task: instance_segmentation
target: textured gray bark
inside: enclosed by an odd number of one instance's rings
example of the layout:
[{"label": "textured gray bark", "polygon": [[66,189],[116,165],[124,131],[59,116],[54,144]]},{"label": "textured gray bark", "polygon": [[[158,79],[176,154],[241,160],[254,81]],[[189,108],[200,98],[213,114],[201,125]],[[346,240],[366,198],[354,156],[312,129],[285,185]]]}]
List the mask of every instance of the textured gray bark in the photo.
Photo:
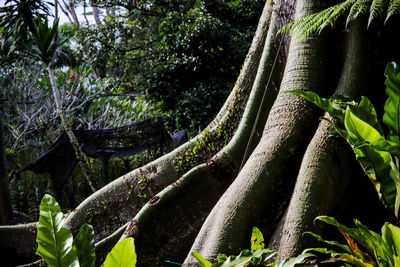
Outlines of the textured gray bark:
[{"label": "textured gray bark", "polygon": [[[96,233],[102,232],[102,227],[104,227],[104,218],[113,218],[117,217],[114,227],[117,226],[114,230],[118,229],[118,226],[124,224],[133,218],[139,209],[146,203],[148,199],[140,198],[136,197],[136,190],[138,183],[145,179],[150,184],[143,192],[150,198],[172,183],[179,179],[183,173],[179,172],[173,162],[181,155],[188,151],[192,151],[198,141],[204,138],[206,131],[211,135],[216,135],[218,131],[218,127],[229,127],[236,129],[235,125],[227,125],[230,120],[228,115],[232,112],[231,107],[238,106],[237,117],[241,116],[250,93],[257,71],[261,54],[263,49],[269,23],[270,19],[270,6],[266,2],[256,33],[241,71],[234,88],[217,116],[203,132],[185,144],[166,155],[154,161],[119,178],[89,197],[76,208],[67,219],[65,225],[75,233],[84,222],[90,221],[94,226]],[[204,158],[202,163],[210,158]]]},{"label": "textured gray bark", "polygon": [[[334,126],[324,119],[320,124],[304,155],[295,187],[282,229],[278,228],[277,233],[282,234],[279,245],[279,256],[283,259],[298,255],[304,249],[311,246],[314,239],[303,233],[312,229],[317,230],[313,225],[314,219],[320,215],[334,215],[337,204],[341,202],[349,181],[354,175],[354,165],[357,166],[349,147],[344,140],[330,136]],[[354,98],[368,87],[369,67],[368,49],[364,21],[357,21],[351,27],[347,39],[346,59],[343,65],[343,71],[337,89],[335,93]],[[332,120],[327,114],[326,118]]]},{"label": "textured gray bark", "polygon": [[[318,113],[310,103],[283,92],[291,90],[309,90],[321,93],[322,88],[329,90],[329,80],[326,79],[328,70],[326,66],[329,61],[325,53],[329,50],[328,38],[318,40],[309,38],[299,42],[292,42],[280,91],[267,120],[262,138],[236,179],[220,199],[209,215],[202,227],[191,249],[201,254],[207,259],[215,263],[218,253],[231,254],[238,254],[241,248],[245,247],[252,226],[265,210],[269,211],[269,216],[273,217],[272,206],[282,187],[293,182],[290,178],[294,174],[281,167],[289,165],[296,166],[296,155],[301,155],[317,122]],[[321,9],[321,4],[310,1],[297,1],[296,17],[301,17],[307,14],[313,13]],[[185,261],[184,266],[190,266],[196,264],[196,260],[189,254]]]},{"label": "textured gray bark", "polygon": [[[279,40],[276,36],[279,25],[280,18],[275,15],[271,18],[271,23],[253,87],[242,118],[237,131],[230,143],[221,150],[205,164],[197,166],[184,175],[177,181],[162,191],[140,210],[131,223],[121,239],[131,236],[135,237],[138,256],[139,261],[144,265],[162,265],[164,259],[172,258],[176,261],[183,262],[192,242],[209,212],[237,174],[247,147],[251,150],[256,145],[248,143],[252,132],[254,136],[253,140],[256,144],[261,136],[262,130],[278,90],[282,75],[284,66],[277,60],[274,66],[274,58],[284,62],[284,51],[278,54]],[[266,101],[262,101],[264,93],[267,97]],[[257,110],[261,110],[261,115],[257,116]],[[251,132],[254,127],[255,131]]]}]

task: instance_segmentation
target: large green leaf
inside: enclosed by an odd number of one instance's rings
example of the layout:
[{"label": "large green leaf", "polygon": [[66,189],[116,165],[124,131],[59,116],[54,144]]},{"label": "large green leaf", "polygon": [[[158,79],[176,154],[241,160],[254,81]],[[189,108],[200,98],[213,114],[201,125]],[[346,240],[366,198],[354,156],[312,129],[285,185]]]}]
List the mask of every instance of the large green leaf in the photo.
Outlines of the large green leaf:
[{"label": "large green leaf", "polygon": [[37,236],[38,247],[37,252],[49,266],[63,267],[66,266],[79,266],[78,258],[73,243],[73,237],[70,231],[62,226],[64,220],[64,216],[59,205],[53,197],[46,194],[41,201],[40,210],[40,215]]},{"label": "large green leaf", "polygon": [[117,244],[107,256],[104,265],[104,267],[118,267],[116,266],[125,267],[135,267],[136,265],[137,258],[135,250],[134,239],[132,238],[127,238],[117,243]]},{"label": "large green leaf", "polygon": [[370,124],[361,118],[361,114],[362,114],[361,110],[355,107],[351,106],[347,106],[345,116],[344,124],[347,131],[354,140],[371,143],[382,138],[382,136],[380,132]]},{"label": "large green leaf", "polygon": [[84,224],[80,229],[79,233],[78,234],[75,238],[74,240],[74,244],[77,250],[77,254],[79,261],[80,266],[83,267],[94,267],[95,265],[95,252],[94,235],[94,231],[92,226],[87,224]]},{"label": "large green leaf", "polygon": [[385,223],[383,227],[382,228],[382,236],[384,241],[387,245],[390,250],[391,250],[392,254],[396,256],[400,256],[400,228],[393,225],[389,223]]},{"label": "large green leaf", "polygon": [[400,132],[400,68],[396,63],[392,62],[387,65],[385,72],[386,79],[385,83],[387,87],[386,90],[387,95],[389,96],[385,104],[385,113],[383,117],[383,121],[389,129],[388,139],[398,144],[400,144],[399,136]]},{"label": "large green leaf", "polygon": [[[346,129],[346,133],[342,133],[353,149],[361,166],[374,185],[378,194],[379,198],[385,206],[393,212],[397,217],[399,208],[399,194],[396,193],[400,189],[391,177],[393,161],[391,154],[385,151],[381,151],[374,149],[374,145],[381,144],[384,138],[379,131],[379,128],[375,118],[376,114],[374,109],[370,108],[368,104],[361,105],[361,102],[359,107],[351,106],[347,106],[345,116],[344,124]],[[378,129],[377,129],[370,124],[375,124]],[[365,114],[369,111],[371,115]]]},{"label": "large green leaf", "polygon": [[384,135],[383,129],[382,128],[378,120],[376,111],[373,105],[367,97],[363,96],[362,97],[357,109],[355,109],[358,116],[364,121],[373,127],[382,135]]}]

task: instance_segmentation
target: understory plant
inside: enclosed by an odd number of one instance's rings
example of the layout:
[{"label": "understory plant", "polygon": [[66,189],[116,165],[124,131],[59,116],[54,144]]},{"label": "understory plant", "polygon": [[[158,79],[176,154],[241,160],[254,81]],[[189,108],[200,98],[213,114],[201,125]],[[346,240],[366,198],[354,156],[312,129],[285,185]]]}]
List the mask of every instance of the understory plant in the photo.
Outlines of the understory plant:
[{"label": "understory plant", "polygon": [[[64,220],[66,218],[56,200],[51,196],[46,194],[41,201],[40,212],[37,235],[37,244],[38,242],[37,254],[42,257],[43,261],[51,267],[67,267],[72,266],[91,267],[95,267],[95,255],[94,232],[92,225],[84,224],[80,229],[75,239],[69,230],[63,227]],[[104,267],[121,266],[132,267],[136,266],[136,256],[134,242],[133,238],[128,238],[118,243],[107,256]]]},{"label": "understory plant", "polygon": [[[331,249],[323,248],[312,248],[304,250],[302,255],[311,254],[310,252],[315,252],[329,255],[336,261],[344,262],[346,266],[361,266],[370,267],[374,266],[385,267],[392,267],[400,266],[400,228],[389,223],[385,223],[381,230],[381,235],[371,230],[366,226],[357,220],[354,220],[356,227],[352,228],[346,226],[338,222],[334,218],[327,216],[320,216],[315,219],[337,227],[347,241],[347,244],[342,244],[336,241],[330,241],[324,240],[321,236],[311,232],[306,232],[314,237],[318,240],[332,247]],[[335,249],[339,248],[339,252]]]},{"label": "understory plant", "polygon": [[261,232],[257,227],[253,227],[251,238],[250,240],[251,246],[250,250],[248,249],[242,250],[239,255],[227,256],[223,254],[218,254],[218,262],[212,263],[204,259],[202,255],[196,252],[192,252],[192,254],[198,261],[202,267],[227,267],[250,266],[263,266],[286,267],[290,267],[303,262],[307,258],[312,257],[315,255],[306,252],[298,256],[299,257],[289,259],[283,262],[279,262],[269,263],[277,254],[277,250],[265,248],[264,238]]},{"label": "understory plant", "polygon": [[385,72],[386,79],[385,83],[388,97],[384,107],[384,115],[382,120],[388,130],[386,136],[377,116],[376,110],[368,98],[362,97],[360,103],[349,101],[340,96],[334,96],[329,99],[323,98],[312,92],[296,91],[289,92],[302,97],[313,103],[328,113],[332,117],[337,120],[338,124],[333,124],[336,128],[333,134],[343,137],[350,145],[356,155],[357,160],[373,184],[378,194],[380,200],[389,211],[398,219],[399,217],[400,195],[400,175],[399,170],[400,148],[400,68],[396,63],[392,62],[387,65]]}]

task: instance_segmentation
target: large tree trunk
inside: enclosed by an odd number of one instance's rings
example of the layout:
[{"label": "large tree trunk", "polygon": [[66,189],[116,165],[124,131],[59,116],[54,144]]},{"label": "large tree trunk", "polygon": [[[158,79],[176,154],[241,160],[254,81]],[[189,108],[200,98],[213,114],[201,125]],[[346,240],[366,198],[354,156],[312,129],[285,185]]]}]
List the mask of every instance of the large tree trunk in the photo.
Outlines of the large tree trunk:
[{"label": "large tree trunk", "polygon": [[278,90],[283,71],[284,53],[276,35],[281,20],[275,13],[272,17],[266,41],[257,74],[250,97],[237,131],[230,143],[222,149],[206,163],[193,168],[176,182],[168,187],[158,194],[137,214],[128,227],[121,239],[132,236],[136,239],[139,260],[145,265],[162,265],[164,259],[171,258],[175,261],[182,262],[188,252],[189,247],[211,209],[238,173],[241,163],[247,159],[245,151],[252,151],[262,135],[262,130]]},{"label": "large tree trunk", "polygon": [[[307,38],[300,42],[292,41],[284,75],[278,96],[272,108],[265,126],[263,137],[236,179],[220,199],[209,215],[191,249],[201,254],[207,259],[213,261],[217,260],[218,253],[236,254],[246,245],[251,228],[255,224],[262,213],[268,211],[269,225],[273,227],[273,220],[277,214],[274,214],[274,201],[294,179],[296,169],[281,168],[290,165],[294,167],[300,165],[298,155],[302,153],[318,120],[318,113],[311,104],[284,92],[292,90],[308,90],[319,92],[323,89],[329,90],[328,70],[327,68],[329,60],[326,54],[329,48],[328,37],[323,39]],[[298,1],[296,12],[296,16],[300,17],[320,10],[322,6],[314,1]],[[193,265],[196,260],[189,254],[184,265]]]},{"label": "large tree trunk", "polygon": [[[282,227],[278,227],[276,234],[281,236],[279,246],[279,256],[284,259],[298,255],[304,249],[311,246],[315,240],[311,236],[302,234],[312,228],[314,220],[319,215],[333,214],[338,204],[342,199],[350,178],[354,176],[354,169],[351,165],[357,165],[346,142],[330,135],[334,128],[328,120],[333,121],[329,115],[325,115],[327,120],[322,120],[304,155],[293,194]],[[368,89],[368,79],[371,75],[369,71],[368,43],[364,29],[365,21],[359,20],[352,25],[347,37],[347,48],[344,52],[345,58],[339,83],[335,94],[355,99],[364,90]],[[321,227],[324,224],[317,224]]]}]

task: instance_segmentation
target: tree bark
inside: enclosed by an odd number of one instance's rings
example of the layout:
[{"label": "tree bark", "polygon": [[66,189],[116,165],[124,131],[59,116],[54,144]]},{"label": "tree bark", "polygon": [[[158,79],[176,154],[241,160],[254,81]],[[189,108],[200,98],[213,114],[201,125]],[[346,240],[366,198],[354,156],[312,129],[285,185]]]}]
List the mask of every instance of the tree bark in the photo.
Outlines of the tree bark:
[{"label": "tree bark", "polygon": [[[282,234],[279,245],[279,258],[284,259],[300,254],[303,249],[311,246],[315,240],[311,236],[302,234],[313,229],[317,230],[313,223],[315,218],[320,215],[334,215],[335,208],[341,201],[349,180],[354,175],[353,166],[358,165],[355,161],[350,148],[344,140],[330,135],[334,128],[327,120],[322,120],[304,155],[295,187],[282,229],[278,228],[277,233]],[[346,57],[342,69],[341,77],[335,94],[341,95],[355,99],[364,90],[368,88],[369,67],[368,43],[364,29],[366,22],[358,20],[351,25],[350,32],[347,37],[347,48],[345,52]],[[326,113],[325,118],[332,120]],[[318,224],[321,228],[324,224]]]},{"label": "tree bark", "polygon": [[[121,177],[104,187],[81,203],[69,216],[64,225],[75,233],[84,222],[93,223],[96,233],[104,232],[104,218],[115,218],[111,221],[114,225],[114,231],[134,217],[137,212],[148,200],[167,186],[180,178],[184,173],[197,165],[205,162],[212,157],[225,142],[211,137],[217,136],[220,129],[224,129],[229,136],[234,134],[251,90],[256,75],[261,53],[263,49],[270,19],[270,6],[268,1],[265,6],[253,41],[240,74],[234,87],[227,100],[216,117],[203,132],[180,147],[156,160]],[[178,166],[178,162],[187,158],[186,153],[191,154],[198,147],[196,154],[203,155],[193,164],[181,167]],[[139,193],[146,194],[147,198],[137,198],[140,183],[148,185]],[[209,146],[199,148],[199,143],[209,138]],[[215,147],[215,150],[207,151],[208,147]],[[98,237],[104,238],[104,234]]]},{"label": "tree bark", "polygon": [[[300,42],[292,41],[284,75],[279,93],[267,120],[262,138],[236,179],[220,199],[209,215],[202,227],[190,251],[196,251],[212,262],[217,260],[218,253],[223,253],[228,255],[236,254],[246,245],[251,228],[264,211],[269,207],[270,213],[268,217],[274,218],[271,207],[282,188],[293,182],[293,173],[281,167],[289,164],[295,167],[298,163],[295,156],[303,151],[317,120],[318,113],[312,104],[282,92],[293,90],[308,90],[320,92],[322,88],[329,89],[329,80],[326,79],[327,69],[325,64],[329,61],[326,54],[329,47],[328,38],[307,38]],[[300,17],[321,10],[321,5],[312,1],[297,1],[296,17]],[[196,260],[189,254],[185,261],[184,266],[191,266],[196,264]]]},{"label": "tree bark", "polygon": [[[280,17],[274,14],[272,18],[256,78],[244,114],[237,131],[230,143],[226,146],[207,162],[194,168],[184,175],[177,181],[152,198],[137,214],[120,240],[131,236],[135,237],[137,252],[140,262],[145,265],[163,265],[163,259],[170,258],[181,263],[185,258],[189,248],[208,213],[237,174],[244,155],[247,147],[250,152],[261,137],[262,129],[268,116],[269,111],[277,94],[283,71],[284,54],[283,47],[279,47],[279,39],[275,36],[279,28]],[[254,134],[253,143],[248,139]],[[263,95],[269,96],[264,101]],[[257,111],[261,111],[258,117]]]}]

